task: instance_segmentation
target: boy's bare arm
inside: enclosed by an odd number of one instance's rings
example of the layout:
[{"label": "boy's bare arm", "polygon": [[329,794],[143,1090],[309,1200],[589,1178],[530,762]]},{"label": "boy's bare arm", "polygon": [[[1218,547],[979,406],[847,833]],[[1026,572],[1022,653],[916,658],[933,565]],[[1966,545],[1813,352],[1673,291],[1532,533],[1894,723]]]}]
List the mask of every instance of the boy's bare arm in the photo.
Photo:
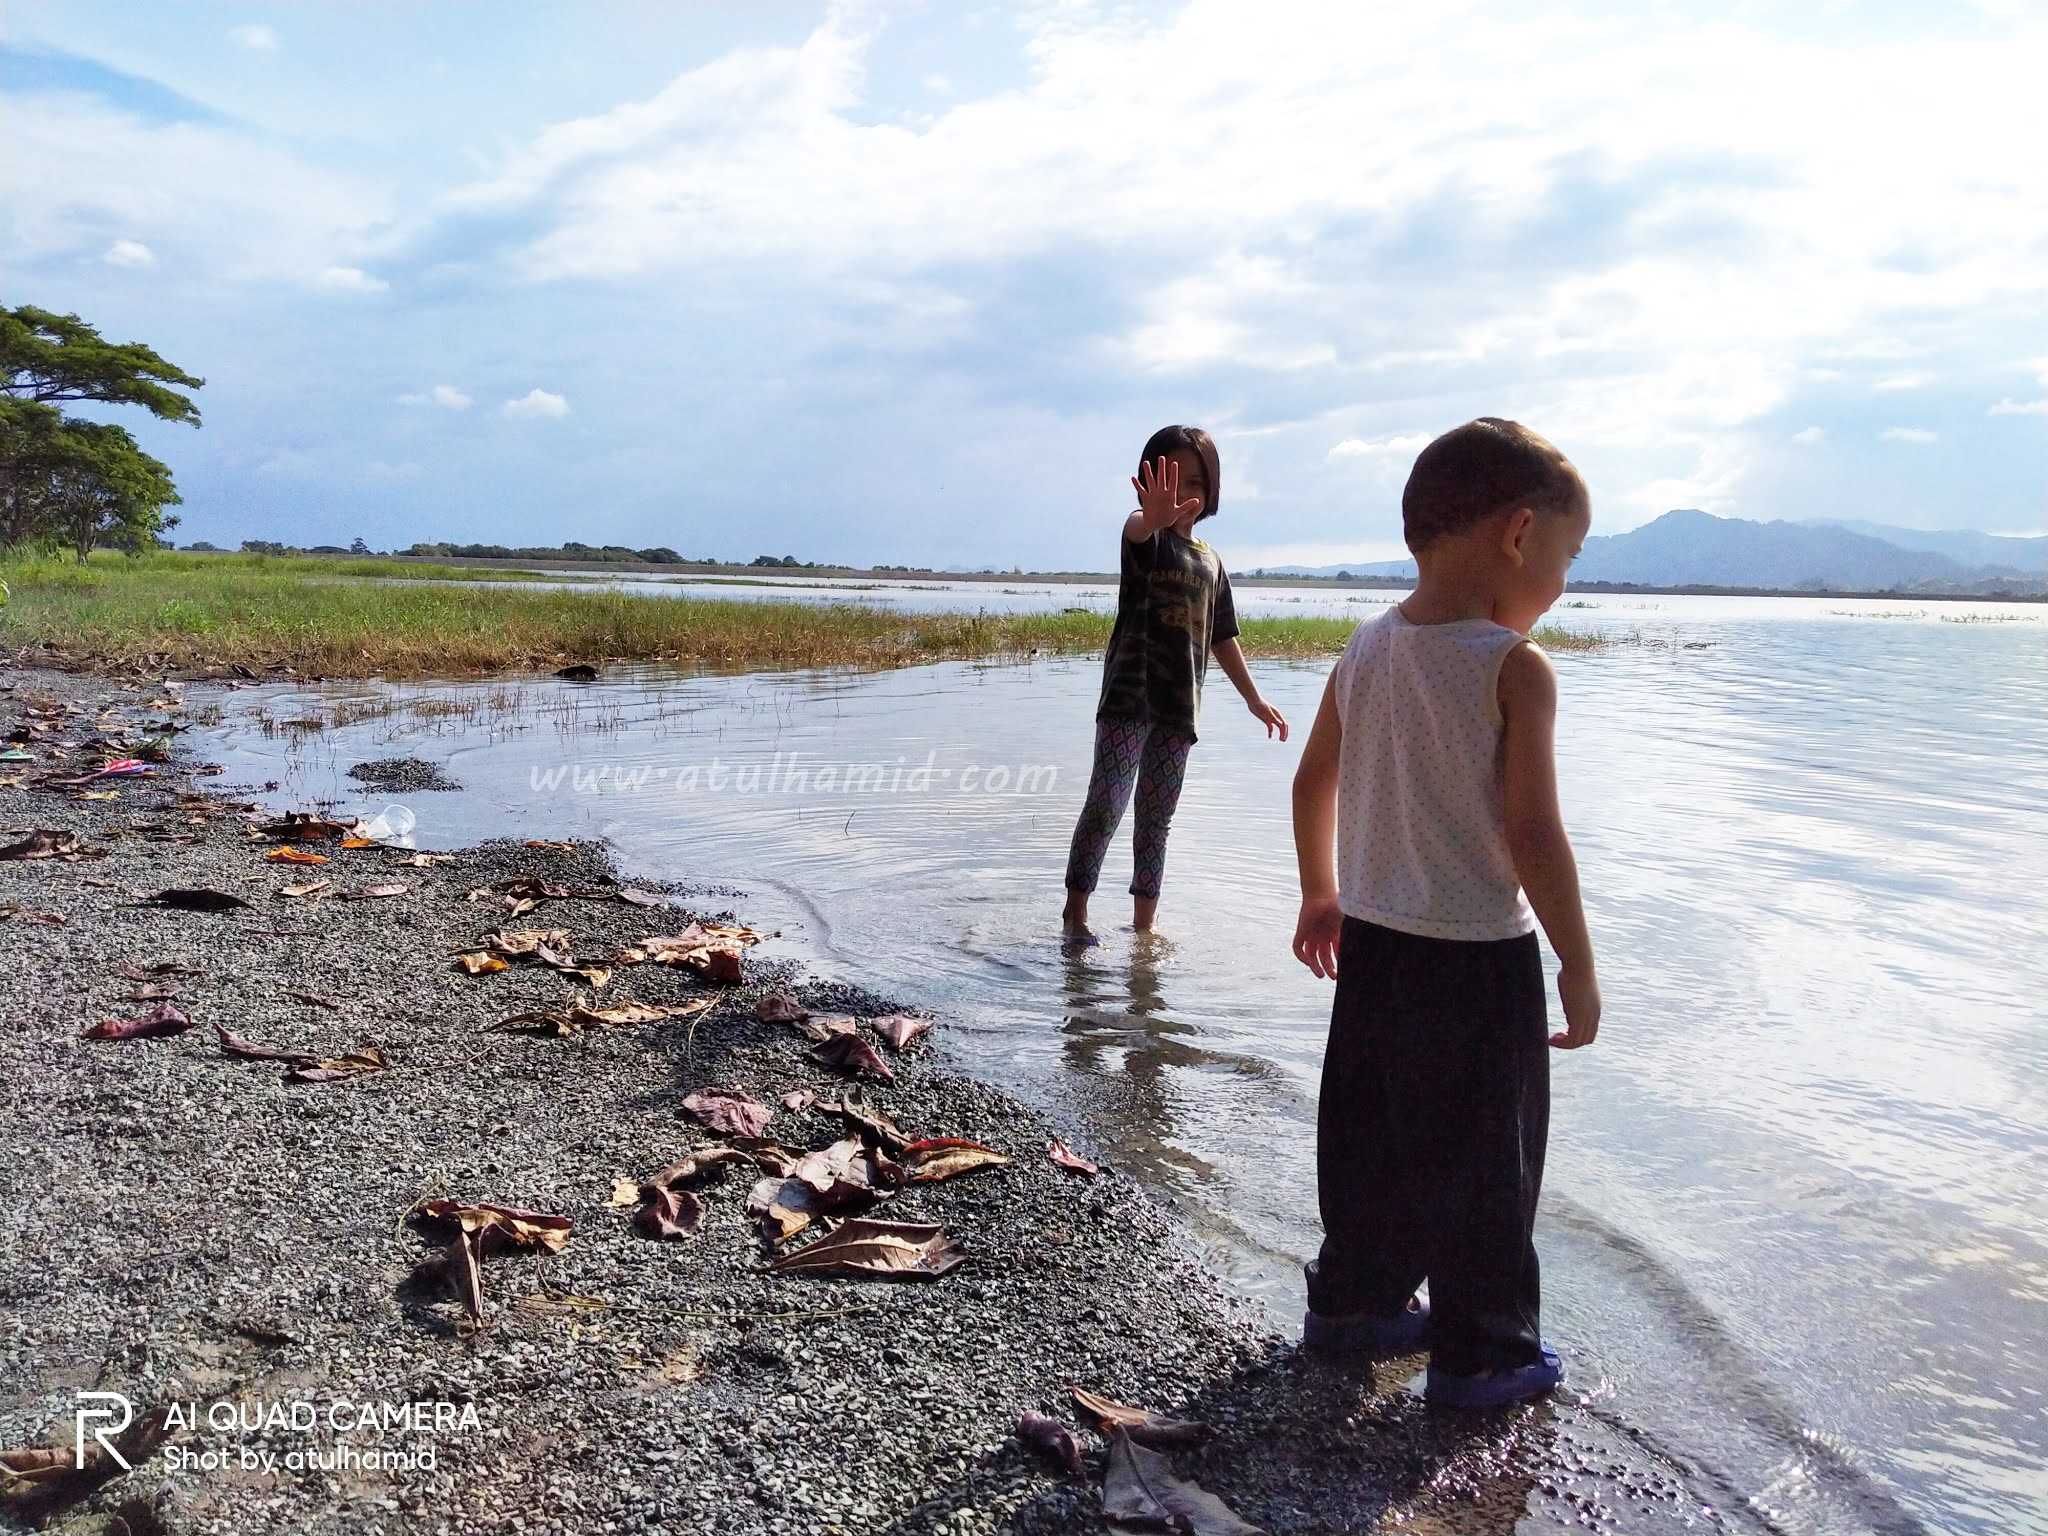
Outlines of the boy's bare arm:
[{"label": "boy's bare arm", "polygon": [[1590,1044],[1597,1035],[1601,1006],[1592,944],[1584,915],[1576,865],[1558,805],[1554,756],[1556,681],[1551,664],[1539,649],[1526,644],[1517,646],[1503,661],[1496,690],[1504,719],[1504,803],[1507,838],[1519,881],[1561,964],[1558,987],[1567,1027],[1550,1042],[1567,1050]]},{"label": "boy's bare arm", "polygon": [[1297,958],[1321,978],[1337,975],[1337,952],[1342,923],[1335,863],[1336,812],[1342,721],[1336,702],[1334,671],[1327,685],[1293,782],[1293,823],[1302,897],[1293,949]]},{"label": "boy's bare arm", "polygon": [[1277,728],[1279,739],[1284,743],[1288,737],[1288,725],[1280,712],[1264,699],[1251,675],[1238,640],[1231,637],[1213,643],[1211,649],[1213,655],[1254,716],[1266,725],[1270,738]]}]

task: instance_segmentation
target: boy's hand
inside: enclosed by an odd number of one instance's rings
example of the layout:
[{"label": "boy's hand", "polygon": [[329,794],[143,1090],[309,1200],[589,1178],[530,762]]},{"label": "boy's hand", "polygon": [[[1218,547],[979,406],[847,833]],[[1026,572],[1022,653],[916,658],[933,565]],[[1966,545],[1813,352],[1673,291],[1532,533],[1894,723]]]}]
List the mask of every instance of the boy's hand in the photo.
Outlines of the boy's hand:
[{"label": "boy's hand", "polygon": [[1337,976],[1337,958],[1343,918],[1337,897],[1303,898],[1292,948],[1295,956],[1319,978],[1331,979]]},{"label": "boy's hand", "polygon": [[1199,498],[1179,499],[1180,466],[1178,462],[1163,455],[1155,465],[1150,460],[1141,464],[1140,475],[1132,480],[1139,497],[1139,512],[1147,529],[1154,532],[1178,522],[1182,517],[1202,511],[1203,501]]},{"label": "boy's hand", "polygon": [[1596,976],[1590,971],[1560,970],[1557,986],[1567,1025],[1566,1030],[1550,1036],[1549,1045],[1561,1049],[1576,1049],[1593,1043],[1597,1035],[1601,1012],[1601,998]]},{"label": "boy's hand", "polygon": [[1255,696],[1247,701],[1251,714],[1267,727],[1269,739],[1277,729],[1279,740],[1284,743],[1288,738],[1288,725],[1282,714],[1261,696]]}]

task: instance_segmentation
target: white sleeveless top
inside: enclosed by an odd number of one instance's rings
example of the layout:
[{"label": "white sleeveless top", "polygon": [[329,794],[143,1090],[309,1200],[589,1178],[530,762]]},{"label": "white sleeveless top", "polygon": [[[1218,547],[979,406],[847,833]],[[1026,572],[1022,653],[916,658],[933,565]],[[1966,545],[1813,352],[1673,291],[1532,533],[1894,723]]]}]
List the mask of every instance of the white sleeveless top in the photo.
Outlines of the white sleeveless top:
[{"label": "white sleeveless top", "polygon": [[1357,628],[1335,668],[1336,701],[1343,729],[1339,766],[1338,829],[1339,901],[1345,915],[1422,937],[1469,941],[1499,941],[1534,931],[1535,920],[1518,883],[1505,834],[1501,753],[1503,724],[1495,688],[1502,663],[1524,635],[1486,619],[1417,626],[1393,609]]}]

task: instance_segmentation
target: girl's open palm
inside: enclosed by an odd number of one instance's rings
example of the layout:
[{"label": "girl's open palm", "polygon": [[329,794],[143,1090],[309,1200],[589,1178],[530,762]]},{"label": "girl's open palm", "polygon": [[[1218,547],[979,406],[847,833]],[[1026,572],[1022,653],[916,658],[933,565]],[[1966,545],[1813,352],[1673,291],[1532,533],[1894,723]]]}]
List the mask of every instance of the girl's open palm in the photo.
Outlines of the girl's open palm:
[{"label": "girl's open palm", "polygon": [[1203,500],[1197,497],[1182,501],[1179,497],[1180,465],[1175,461],[1163,455],[1155,464],[1149,461],[1142,463],[1139,475],[1131,480],[1139,497],[1139,510],[1148,530],[1155,532],[1203,509]]}]

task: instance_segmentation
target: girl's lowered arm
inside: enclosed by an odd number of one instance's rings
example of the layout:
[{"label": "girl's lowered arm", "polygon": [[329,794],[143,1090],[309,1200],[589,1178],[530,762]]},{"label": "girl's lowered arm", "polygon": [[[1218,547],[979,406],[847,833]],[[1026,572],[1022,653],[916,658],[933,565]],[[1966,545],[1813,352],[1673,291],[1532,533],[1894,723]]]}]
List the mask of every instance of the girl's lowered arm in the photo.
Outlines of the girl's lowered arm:
[{"label": "girl's lowered arm", "polygon": [[1550,1042],[1564,1049],[1590,1044],[1597,1034],[1601,1006],[1592,945],[1584,914],[1575,859],[1563,825],[1557,796],[1554,751],[1556,680],[1550,661],[1534,646],[1522,643],[1509,652],[1500,669],[1496,695],[1505,721],[1503,787],[1507,840],[1518,879],[1560,962],[1558,987],[1567,1027]]},{"label": "girl's lowered arm", "polygon": [[1287,723],[1279,711],[1264,699],[1252,678],[1237,637],[1234,636],[1212,643],[1211,652],[1254,716],[1267,726],[1269,738],[1277,728],[1280,741],[1286,742],[1288,734]]},{"label": "girl's lowered arm", "polygon": [[1293,826],[1302,896],[1293,949],[1296,957],[1319,977],[1335,977],[1342,922],[1335,864],[1336,819],[1342,722],[1336,702],[1336,678],[1333,670],[1293,780]]}]

